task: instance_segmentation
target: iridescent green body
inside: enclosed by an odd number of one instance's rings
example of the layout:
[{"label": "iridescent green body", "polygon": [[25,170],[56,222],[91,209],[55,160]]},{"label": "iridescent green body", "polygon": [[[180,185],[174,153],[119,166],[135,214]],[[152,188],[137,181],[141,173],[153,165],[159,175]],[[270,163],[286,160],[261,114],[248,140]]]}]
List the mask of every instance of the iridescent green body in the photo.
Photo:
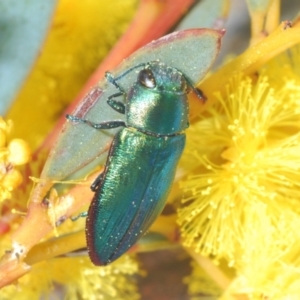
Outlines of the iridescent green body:
[{"label": "iridescent green body", "polygon": [[[97,129],[108,129],[122,126],[126,128],[120,130],[115,136],[109,152],[104,172],[98,177],[91,187],[95,194],[89,209],[86,227],[87,244],[90,257],[93,263],[97,265],[105,265],[115,260],[129,249],[148,229],[163,209],[173,181],[177,164],[185,144],[185,137],[184,130],[189,126],[188,119],[188,107],[187,94],[190,88],[197,92],[186,77],[178,70],[159,62],[151,62],[133,68],[116,78],[107,73],[107,79],[118,88],[120,92],[110,97],[107,102],[111,107],[126,116],[126,122],[118,121],[104,122],[99,124],[72,116],[67,116],[70,120],[85,123]],[[139,67],[143,67],[131,89],[126,93],[125,104],[116,101],[115,97],[125,93],[116,81],[134,69]]]},{"label": "iridescent green body", "polygon": [[90,258],[95,265],[102,265],[111,262],[127,251],[146,231],[163,209],[173,180],[176,167],[184,147],[185,135],[180,135],[172,137],[154,137],[125,127],[114,138],[110,151],[102,182],[90,206],[87,220],[86,233]]}]

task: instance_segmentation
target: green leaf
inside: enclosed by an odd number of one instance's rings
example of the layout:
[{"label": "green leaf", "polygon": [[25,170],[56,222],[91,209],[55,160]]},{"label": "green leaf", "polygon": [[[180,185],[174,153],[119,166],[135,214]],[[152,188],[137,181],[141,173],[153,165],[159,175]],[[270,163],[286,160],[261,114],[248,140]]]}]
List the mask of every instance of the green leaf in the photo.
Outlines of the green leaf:
[{"label": "green leaf", "polygon": [[1,0],[0,3],[0,87],[0,114],[3,116],[11,104],[19,90],[24,80],[30,71],[35,60],[39,53],[41,45],[47,33],[55,6],[56,0],[39,1],[33,0]]},{"label": "green leaf", "polygon": [[[134,66],[156,60],[159,60],[182,71],[192,82],[197,83],[206,74],[216,57],[220,47],[220,40],[224,32],[207,29],[192,29],[173,33],[148,44],[134,53],[122,62],[116,69],[111,72],[115,77]],[[96,130],[86,125],[86,124],[67,122],[63,128],[56,144],[52,150],[41,175],[42,179],[46,181],[64,180],[68,178],[82,178],[86,174],[92,170],[98,165],[103,165],[112,139],[117,129],[103,130]],[[89,120],[97,123],[112,120],[124,120],[124,116],[114,111],[106,102],[109,96],[118,92],[114,86],[103,79],[81,102],[72,114]],[[126,92],[127,92],[136,80],[136,72],[131,72],[117,81]],[[48,185],[44,183],[43,189]]]}]

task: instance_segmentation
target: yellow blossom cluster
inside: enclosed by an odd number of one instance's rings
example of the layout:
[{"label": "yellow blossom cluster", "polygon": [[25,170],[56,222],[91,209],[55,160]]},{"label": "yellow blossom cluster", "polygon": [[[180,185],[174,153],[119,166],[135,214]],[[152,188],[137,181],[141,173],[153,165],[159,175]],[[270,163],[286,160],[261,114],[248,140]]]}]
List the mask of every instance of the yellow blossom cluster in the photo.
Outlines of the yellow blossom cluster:
[{"label": "yellow blossom cluster", "polygon": [[246,293],[257,299],[263,294],[273,299],[284,299],[282,297],[296,297],[300,291],[300,262],[296,253],[298,248],[300,219],[299,197],[300,193],[299,173],[300,169],[300,105],[299,46],[291,51],[268,64],[254,76],[245,78],[238,76],[231,79],[224,94],[216,93],[218,102],[210,108],[200,121],[193,125],[189,134],[187,152],[188,160],[198,160],[198,165],[194,171],[182,185],[186,195],[183,201],[183,206],[179,211],[179,221],[184,245],[192,248],[203,255],[212,257],[216,263],[225,258],[228,266],[234,268],[238,275],[231,286],[232,290],[237,293]]},{"label": "yellow blossom cluster", "polygon": [[75,299],[94,300],[99,300],[103,299],[107,300],[114,299],[135,300],[139,299],[137,288],[128,275],[132,275],[138,273],[138,265],[136,261],[128,256],[124,256],[117,262],[106,267],[98,268],[100,267],[93,266],[89,259],[86,255],[79,257],[63,257],[38,263],[32,269],[29,275],[21,278],[18,283],[18,287],[11,285],[6,287],[1,290],[1,300],[8,300],[14,299],[23,300],[39,300],[42,295],[48,297],[50,292],[52,299]]},{"label": "yellow blossom cluster", "polygon": [[22,181],[22,176],[20,172],[16,167],[27,163],[30,159],[31,152],[27,144],[24,140],[20,139],[15,139],[9,140],[9,135],[12,129],[12,122],[10,121],[5,122],[1,117],[0,119],[0,202],[11,198],[11,193]]}]

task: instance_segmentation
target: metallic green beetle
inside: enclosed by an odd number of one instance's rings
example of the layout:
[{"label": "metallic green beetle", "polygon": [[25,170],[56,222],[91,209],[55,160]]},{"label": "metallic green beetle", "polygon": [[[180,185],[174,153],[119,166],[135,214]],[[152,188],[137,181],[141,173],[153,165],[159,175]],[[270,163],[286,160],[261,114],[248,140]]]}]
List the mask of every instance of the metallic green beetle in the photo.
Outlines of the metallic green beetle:
[{"label": "metallic green beetle", "polygon": [[[96,129],[107,129],[119,127],[124,127],[115,136],[110,148],[104,172],[99,175],[91,187],[95,194],[87,214],[86,233],[88,249],[91,260],[96,265],[107,265],[122,255],[143,236],[163,209],[173,181],[177,164],[185,145],[185,129],[189,126],[187,93],[192,89],[202,100],[202,94],[194,87],[186,76],[175,68],[168,66],[161,62],[154,61],[133,67],[116,78],[110,73],[105,74],[108,81],[117,87],[119,92],[109,97],[107,102],[114,109],[120,113],[125,114],[126,121],[112,121],[96,123],[70,115],[66,115],[70,121],[85,123]],[[141,67],[135,82],[127,93],[120,87],[117,81],[133,70]],[[114,99],[115,98],[125,94],[125,104]]]}]

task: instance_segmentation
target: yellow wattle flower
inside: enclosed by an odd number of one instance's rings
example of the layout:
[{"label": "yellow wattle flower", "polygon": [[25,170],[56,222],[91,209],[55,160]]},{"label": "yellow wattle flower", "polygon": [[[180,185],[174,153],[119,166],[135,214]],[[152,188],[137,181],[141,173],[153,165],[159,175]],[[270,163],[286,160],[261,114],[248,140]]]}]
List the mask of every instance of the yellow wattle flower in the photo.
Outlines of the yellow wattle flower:
[{"label": "yellow wattle flower", "polygon": [[[299,240],[300,210],[299,206],[300,190],[299,174],[300,168],[300,81],[299,72],[292,67],[299,65],[300,55],[292,56],[294,65],[287,54],[277,58],[281,63],[271,62],[253,78],[237,76],[230,81],[225,94],[215,94],[218,100],[190,130],[185,160],[194,160],[194,172],[181,184],[185,194],[182,207],[179,211],[178,222],[182,231],[183,244],[206,256],[212,256],[217,262],[225,258],[229,267],[234,267],[238,275],[229,290],[235,293],[247,293],[256,297],[262,294],[267,297],[279,299],[288,295],[299,295],[299,287],[295,288],[300,270],[300,265],[295,254],[296,248],[295,241]],[[274,74],[279,74],[283,68],[287,70],[280,78],[274,79]],[[300,53],[298,48],[291,53]],[[275,278],[278,285],[274,284]]]},{"label": "yellow wattle flower", "polygon": [[[78,299],[91,300],[103,299],[112,300],[114,299],[135,300],[139,299],[137,288],[131,275],[138,273],[138,263],[127,255],[125,255],[118,261],[108,266],[100,268],[92,264],[87,256],[71,257],[62,257],[47,261],[41,262],[33,266],[31,273],[19,279],[17,289],[12,285],[5,287],[1,290],[1,299],[38,300],[43,296],[48,297],[52,294],[54,299],[63,299]],[[13,298],[17,295],[17,298]]]}]

